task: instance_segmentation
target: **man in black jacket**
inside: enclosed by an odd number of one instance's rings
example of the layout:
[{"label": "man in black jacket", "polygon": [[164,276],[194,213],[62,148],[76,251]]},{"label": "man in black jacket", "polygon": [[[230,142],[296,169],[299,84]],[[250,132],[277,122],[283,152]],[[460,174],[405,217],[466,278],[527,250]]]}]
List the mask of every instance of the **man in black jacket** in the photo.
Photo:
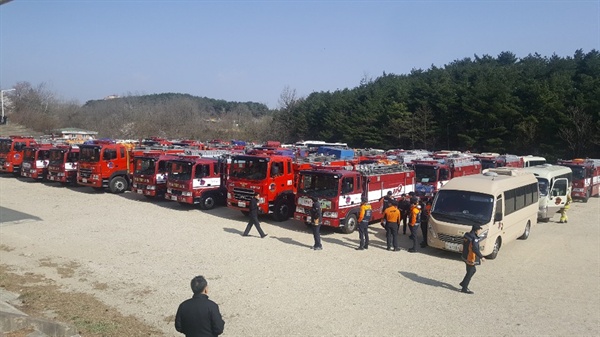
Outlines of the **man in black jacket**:
[{"label": "man in black jacket", "polygon": [[482,231],[481,225],[473,225],[472,230],[464,235],[463,240],[463,245],[462,258],[466,265],[466,273],[460,285],[462,287],[461,292],[469,294],[475,293],[468,288],[472,277],[476,271],[476,265],[477,265],[486,260],[480,252],[479,243],[479,236]]},{"label": "man in black jacket", "polygon": [[255,193],[254,197],[251,198],[249,209],[249,221],[243,234],[243,236],[248,236],[249,232],[253,224],[257,229],[262,239],[269,234],[265,234],[262,229],[258,220],[258,201],[260,197],[259,193]]},{"label": "man in black jacket", "polygon": [[208,299],[207,280],[202,276],[196,276],[191,282],[191,287],[194,294],[192,298],[185,301],[180,304],[177,311],[175,321],[175,327],[178,332],[182,333],[187,337],[217,336],[223,333],[225,323],[220,313],[218,305],[214,302]]}]

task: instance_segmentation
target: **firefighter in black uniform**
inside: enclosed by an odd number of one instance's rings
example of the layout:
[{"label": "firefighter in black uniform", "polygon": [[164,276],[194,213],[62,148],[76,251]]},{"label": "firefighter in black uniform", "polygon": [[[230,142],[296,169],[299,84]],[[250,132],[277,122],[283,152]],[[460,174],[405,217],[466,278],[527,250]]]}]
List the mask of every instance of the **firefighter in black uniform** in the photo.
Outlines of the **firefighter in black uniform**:
[{"label": "firefighter in black uniform", "polygon": [[320,203],[317,197],[312,197],[313,204],[310,210],[311,220],[312,229],[315,243],[312,249],[317,250],[322,250],[322,247],[320,235],[320,230],[322,223],[322,211]]},{"label": "firefighter in black uniform", "polygon": [[248,236],[253,224],[257,229],[262,239],[269,234],[265,234],[261,228],[260,224],[258,220],[258,201],[261,196],[257,193],[253,196],[255,197],[251,198],[249,209],[249,221],[243,234],[243,236]]}]

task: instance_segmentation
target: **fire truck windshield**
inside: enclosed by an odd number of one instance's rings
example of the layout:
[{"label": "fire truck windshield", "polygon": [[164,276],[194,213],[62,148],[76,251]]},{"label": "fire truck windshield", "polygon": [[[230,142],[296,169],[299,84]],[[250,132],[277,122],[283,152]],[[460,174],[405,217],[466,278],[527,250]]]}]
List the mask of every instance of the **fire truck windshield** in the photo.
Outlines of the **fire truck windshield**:
[{"label": "fire truck windshield", "polygon": [[483,159],[482,161],[481,159],[482,169],[483,171],[483,169],[496,168],[497,165],[495,160],[487,160]]},{"label": "fire truck windshield", "polygon": [[81,146],[80,151],[80,159],[78,159],[82,162],[97,162],[99,161],[101,148],[96,146]]},{"label": "fire truck windshield", "polygon": [[64,154],[64,150],[50,150],[49,161],[50,159],[50,164],[57,165],[58,165],[63,163]]},{"label": "fire truck windshield", "polygon": [[478,224],[482,225],[488,223],[491,219],[492,212],[494,204],[494,200],[493,196],[485,194],[467,191],[449,190],[440,190],[433,205],[431,212],[432,216],[440,220],[452,223],[468,225]]},{"label": "fire truck windshield", "polygon": [[135,170],[134,174],[150,175],[154,174],[155,162],[156,162],[155,158],[136,158],[134,164]]},{"label": "fire truck windshield", "polygon": [[267,173],[267,168],[268,164],[267,159],[263,158],[259,158],[249,157],[243,156],[245,157],[233,157],[230,170],[230,175],[237,178],[253,180],[261,180],[266,179]]},{"label": "fire truck windshield", "polygon": [[188,181],[192,178],[193,163],[185,161],[174,161],[169,165],[168,172],[168,179],[176,181]]},{"label": "fire truck windshield", "polygon": [[27,148],[29,149],[25,149],[23,155],[23,160],[31,162],[35,160],[35,154],[36,150],[35,149]]},{"label": "fire truck windshield", "polygon": [[585,168],[580,166],[567,166],[570,167],[573,173],[573,180],[582,180],[586,178],[585,173]]},{"label": "fire truck windshield", "polygon": [[432,166],[428,166],[416,165],[415,170],[416,178],[416,182],[426,183],[429,182],[436,182],[437,180],[437,168],[436,168]]},{"label": "fire truck windshield", "polygon": [[0,141],[0,153],[8,153],[11,149],[12,140],[8,139],[3,139],[1,140]]},{"label": "fire truck windshield", "polygon": [[305,194],[309,196],[324,197],[334,197],[338,195],[339,177],[333,174],[313,173],[302,173],[300,180],[300,191]]}]

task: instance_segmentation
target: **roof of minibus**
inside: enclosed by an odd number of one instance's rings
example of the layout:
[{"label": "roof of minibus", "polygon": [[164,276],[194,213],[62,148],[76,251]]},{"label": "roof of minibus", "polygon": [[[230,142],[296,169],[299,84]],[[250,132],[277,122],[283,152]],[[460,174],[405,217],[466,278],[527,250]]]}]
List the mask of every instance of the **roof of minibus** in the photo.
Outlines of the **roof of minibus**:
[{"label": "roof of minibus", "polygon": [[545,178],[550,178],[555,176],[564,174],[569,173],[573,173],[570,167],[558,165],[544,164],[545,165],[540,165],[523,168],[524,171],[533,173],[537,176]]},{"label": "roof of minibus", "polygon": [[537,183],[537,180],[533,174],[520,171],[517,171],[516,175],[512,175],[512,176],[499,174],[495,175],[478,174],[454,178],[444,185],[440,190],[452,190],[469,191],[492,195],[496,195],[502,191],[529,184]]}]

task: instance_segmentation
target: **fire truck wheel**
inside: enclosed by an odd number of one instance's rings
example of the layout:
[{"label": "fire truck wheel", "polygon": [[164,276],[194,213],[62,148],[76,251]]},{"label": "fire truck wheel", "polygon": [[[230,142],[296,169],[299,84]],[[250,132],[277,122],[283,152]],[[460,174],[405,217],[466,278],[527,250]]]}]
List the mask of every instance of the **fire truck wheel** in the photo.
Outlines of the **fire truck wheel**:
[{"label": "fire truck wheel", "polygon": [[111,192],[116,194],[125,192],[128,188],[128,184],[127,180],[123,177],[114,177],[110,182],[109,186]]},{"label": "fire truck wheel", "polygon": [[200,198],[199,203],[201,209],[205,210],[209,210],[214,208],[216,204],[216,201],[214,196],[212,195],[208,195]]},{"label": "fire truck wheel", "polygon": [[491,260],[496,258],[499,252],[500,246],[501,248],[502,241],[500,237],[498,237],[495,242],[493,250],[493,252],[489,255],[486,258]]},{"label": "fire truck wheel", "polygon": [[357,219],[356,214],[352,213],[353,214],[349,214],[346,218],[345,225],[342,229],[343,233],[348,234],[354,232],[357,226]]},{"label": "fire truck wheel", "polygon": [[279,222],[287,220],[290,216],[290,212],[293,208],[294,207],[290,207],[290,203],[287,196],[283,196],[285,197],[280,197],[275,203],[273,216],[274,220],[279,221]]},{"label": "fire truck wheel", "polygon": [[525,240],[529,237],[530,233],[531,225],[529,221],[528,222],[525,229],[523,233],[518,239]]},{"label": "fire truck wheel", "polygon": [[586,203],[587,203],[589,198],[591,194],[590,190],[589,188],[586,192],[586,196],[583,198],[583,202]]}]

